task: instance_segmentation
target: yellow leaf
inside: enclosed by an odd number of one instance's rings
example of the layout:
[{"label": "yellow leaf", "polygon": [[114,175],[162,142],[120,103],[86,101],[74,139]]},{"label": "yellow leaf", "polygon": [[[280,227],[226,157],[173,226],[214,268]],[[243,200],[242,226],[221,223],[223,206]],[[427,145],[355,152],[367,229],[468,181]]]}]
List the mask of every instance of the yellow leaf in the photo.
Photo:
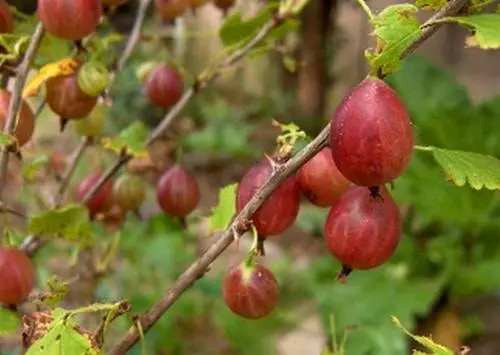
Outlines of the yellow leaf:
[{"label": "yellow leaf", "polygon": [[26,86],[23,92],[23,98],[37,95],[41,86],[50,78],[62,75],[69,75],[75,73],[78,66],[78,62],[73,58],[65,58],[56,62],[47,64],[41,68],[38,72],[29,82]]}]

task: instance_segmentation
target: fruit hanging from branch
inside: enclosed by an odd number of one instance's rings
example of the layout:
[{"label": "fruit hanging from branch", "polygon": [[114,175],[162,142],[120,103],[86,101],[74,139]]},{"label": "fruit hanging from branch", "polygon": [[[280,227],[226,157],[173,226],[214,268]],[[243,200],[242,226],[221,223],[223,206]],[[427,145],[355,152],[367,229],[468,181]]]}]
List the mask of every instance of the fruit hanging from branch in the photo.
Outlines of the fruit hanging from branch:
[{"label": "fruit hanging from branch", "polygon": [[189,0],[155,0],[155,7],[157,11],[163,19],[167,21],[171,21],[183,15],[187,9],[189,5]]},{"label": "fruit hanging from branch", "polygon": [[377,78],[368,77],[348,93],[337,109],[331,123],[330,136],[330,142],[333,158],[340,172],[349,180],[358,185],[365,186],[378,186],[391,182],[402,174],[406,169],[411,159],[413,148],[413,136],[410,118],[404,104],[395,91],[383,81]]},{"label": "fruit hanging from branch", "polygon": [[96,97],[102,94],[109,84],[110,80],[110,76],[108,71],[105,65],[97,61],[90,61],[83,64],[78,72],[78,86],[83,92],[89,96]]},{"label": "fruit hanging from branch", "polygon": [[[32,138],[35,128],[35,118],[33,113],[31,109],[27,103],[22,99],[17,121],[13,134],[17,140],[18,146],[20,147],[26,144]],[[8,114],[10,101],[11,101],[12,94],[5,90],[0,90],[0,129],[3,129],[6,123],[6,119]]]},{"label": "fruit hanging from branch", "polygon": [[54,36],[64,40],[80,40],[94,32],[98,26],[102,13],[102,7],[101,0],[38,0],[38,12],[40,20],[48,32]]},{"label": "fruit hanging from branch", "polygon": [[325,244],[335,258],[339,260],[344,268],[343,272],[345,277],[353,269],[369,269],[374,268],[386,262],[396,250],[402,231],[402,223],[399,209],[389,193],[384,186],[378,187],[376,193],[365,187],[356,186],[349,189],[330,210],[324,226],[324,238]]},{"label": "fruit hanging from branch", "polygon": [[170,65],[164,64],[160,64],[149,70],[147,76],[145,83],[146,95],[151,103],[161,108],[169,108],[178,102],[182,94],[184,85],[182,76],[180,74],[175,68]]},{"label": "fruit hanging from branch", "polygon": [[[108,180],[89,200],[86,204],[85,204],[89,212],[90,217],[93,218],[98,214],[107,212],[112,208],[114,203],[113,194],[113,180]],[[78,201],[83,201],[86,195],[97,183],[100,179],[102,175],[101,173],[94,173],[83,178],[76,188],[76,197]]]},{"label": "fruit hanging from branch", "polygon": [[119,207],[126,212],[131,211],[137,211],[146,198],[146,187],[142,179],[135,175],[128,174],[124,174],[118,178],[114,184],[113,193],[115,202]]},{"label": "fruit hanging from branch", "polygon": [[[269,236],[276,235],[282,233],[290,227],[294,222],[298,214],[300,205],[300,188],[296,177],[293,175],[286,178],[280,185],[261,206],[253,216],[252,220],[260,239],[264,239]],[[254,195],[264,184],[273,172],[275,163],[271,163],[268,159],[262,159],[251,167],[243,177],[239,185],[238,184],[236,207],[238,213],[241,211]]]},{"label": "fruit hanging from branch", "polygon": [[0,33],[11,33],[13,30],[14,26],[14,22],[13,17],[11,11],[8,6],[7,2],[4,0],[0,0]]},{"label": "fruit hanging from branch", "polygon": [[70,75],[62,75],[48,79],[46,83],[46,101],[53,112],[66,119],[81,119],[86,117],[93,109],[97,103],[97,97],[87,95],[78,85],[78,72]]},{"label": "fruit hanging from branch", "polygon": [[319,152],[301,168],[298,174],[298,179],[300,186],[302,192],[309,201],[315,205],[321,207],[331,207],[350,186],[351,182],[344,177],[339,171],[332,157],[332,153],[330,147],[325,147]]},{"label": "fruit hanging from branch", "polygon": [[198,184],[194,177],[179,165],[177,164],[165,172],[158,181],[157,186],[157,200],[160,206],[165,213],[171,216],[183,218],[195,210],[200,200],[200,192]]},{"label": "fruit hanging from branch", "polygon": [[35,282],[35,269],[30,259],[25,253],[14,247],[10,247],[0,246],[0,303],[6,305],[16,305],[22,302],[28,297],[34,286]]},{"label": "fruit hanging from branch", "polygon": [[223,281],[223,299],[228,308],[234,313],[242,317],[249,319],[258,319],[268,316],[275,309],[279,302],[280,292],[278,283],[272,272],[264,266],[260,264],[244,262],[231,268]]}]

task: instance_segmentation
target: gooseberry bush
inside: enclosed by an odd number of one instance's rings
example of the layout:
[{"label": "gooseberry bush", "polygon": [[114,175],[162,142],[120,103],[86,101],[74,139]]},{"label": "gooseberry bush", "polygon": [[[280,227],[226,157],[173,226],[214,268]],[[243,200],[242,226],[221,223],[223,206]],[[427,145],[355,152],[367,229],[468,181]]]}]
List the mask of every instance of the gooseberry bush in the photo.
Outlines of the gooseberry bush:
[{"label": "gooseberry bush", "polygon": [[[330,280],[339,289],[389,262],[405,237],[403,227],[406,217],[393,195],[417,155],[432,155],[434,165],[443,169],[446,179],[461,188],[500,190],[500,161],[494,156],[428,145],[418,145],[418,135],[406,97],[400,95],[393,80],[409,54],[442,25],[454,22],[473,34],[467,44],[484,49],[500,49],[500,14],[485,11],[488,2],[460,0],[393,4],[375,13],[361,0],[357,0],[368,17],[378,46],[365,50],[370,70],[364,79],[345,94],[322,131],[313,139],[293,123],[271,123],[280,130],[273,150],[255,160],[239,180],[221,188],[217,205],[204,215],[198,211],[204,195],[196,174],[184,160],[179,146],[171,165],[163,167],[153,183],[137,172],[144,166],[158,170],[149,149],[159,140],[166,139],[183,109],[227,70],[246,58],[253,59],[273,49],[275,43],[298,29],[300,15],[309,0],[272,1],[251,17],[243,16],[236,1],[140,0],[132,31],[124,38],[113,33],[107,18],[128,0],[37,0],[37,12],[31,18],[0,0],[0,70],[6,84],[0,91],[1,154],[0,173],[0,210],[24,221],[22,229],[5,224],[0,249],[0,335],[17,335],[26,354],[124,354],[131,350],[183,296],[192,285],[209,273],[214,262],[232,243],[241,248],[240,241],[248,232],[254,240],[245,258],[230,266],[221,281],[219,300],[236,317],[250,323],[269,316],[280,306],[283,283],[266,262],[266,246],[294,225],[305,203],[325,211],[322,232],[325,250],[338,263],[339,273]],[[70,307],[67,299],[72,284],[83,280],[97,283],[120,268],[121,236],[127,234],[126,220],[145,220],[140,211],[151,192],[158,208],[187,231],[198,220],[208,219],[211,233],[219,235],[180,275],[176,275],[167,291],[141,313],[134,310],[125,293],[96,304],[96,294],[89,295],[87,305]],[[145,102],[166,114],[151,133],[138,117],[130,117],[131,124],[113,136],[105,131],[106,111],[114,105],[113,89],[143,34],[148,10],[168,25],[206,6],[212,6],[222,13],[223,21],[218,33],[225,50],[220,58],[210,59],[205,71],[193,76],[172,59],[142,62],[136,76]],[[38,118],[44,109],[59,117],[59,126],[50,128],[62,135],[76,133],[82,140],[69,162],[53,154],[49,158],[32,150],[32,142],[40,125]],[[45,284],[38,280],[36,256],[57,243],[67,244],[74,254],[68,269],[78,269],[76,281],[50,277]],[[22,212],[10,205],[6,195],[15,187],[11,179],[16,164],[21,166],[23,191],[44,207]],[[128,330],[117,342],[109,338],[111,324],[129,314]],[[78,181],[75,177],[92,151],[100,162]],[[427,338],[414,337],[435,354],[455,354]],[[37,187],[42,175],[59,187],[48,197]],[[99,313],[102,319],[95,327],[80,321],[77,315]],[[152,272],[147,255],[136,255],[146,274]],[[105,241],[94,238],[100,227],[114,236]],[[432,11],[435,15],[422,24],[417,16],[420,11]],[[412,336],[408,331],[394,318],[396,325]],[[154,286],[141,284],[141,292]]]}]

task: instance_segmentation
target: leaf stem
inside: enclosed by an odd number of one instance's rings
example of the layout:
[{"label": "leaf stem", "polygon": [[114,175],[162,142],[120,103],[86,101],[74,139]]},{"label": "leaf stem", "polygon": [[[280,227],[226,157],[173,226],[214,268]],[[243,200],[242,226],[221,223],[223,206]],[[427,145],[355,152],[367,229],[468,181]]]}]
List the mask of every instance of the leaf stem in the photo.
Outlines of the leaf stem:
[{"label": "leaf stem", "polygon": [[356,0],[357,2],[366,14],[368,17],[370,21],[372,21],[374,17],[373,13],[366,2],[364,1],[366,0]]}]

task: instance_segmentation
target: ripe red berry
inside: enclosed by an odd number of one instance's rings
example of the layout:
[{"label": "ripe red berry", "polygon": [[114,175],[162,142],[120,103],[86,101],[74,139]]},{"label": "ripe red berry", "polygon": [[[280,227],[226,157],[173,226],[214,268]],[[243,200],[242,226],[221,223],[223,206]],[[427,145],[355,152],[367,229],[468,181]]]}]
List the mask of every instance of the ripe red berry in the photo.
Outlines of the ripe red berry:
[{"label": "ripe red berry", "polygon": [[8,6],[7,2],[4,0],[0,0],[0,33],[10,33],[13,31],[14,23],[11,11]]},{"label": "ripe red berry", "polygon": [[40,20],[43,24],[48,32],[54,36],[66,40],[79,40],[89,35],[95,31],[102,15],[102,5],[100,0],[38,0],[38,11]]},{"label": "ripe red berry", "polygon": [[80,88],[78,84],[78,75],[76,74],[59,76],[48,79],[46,83],[46,99],[49,106],[53,112],[66,119],[78,119],[85,118],[93,109],[97,103],[97,97],[90,96],[84,93]]},{"label": "ripe red berry", "polygon": [[0,247],[0,303],[7,305],[17,305],[26,299],[34,287],[35,279],[35,269],[29,257],[23,252],[13,247]]},{"label": "ripe red berry", "polygon": [[150,102],[159,107],[166,108],[173,106],[180,98],[182,94],[184,84],[181,76],[177,70],[171,66],[162,64],[164,65],[158,65],[149,71],[145,84],[146,90],[146,94]]},{"label": "ripe red berry", "polygon": [[169,21],[181,16],[187,9],[189,4],[187,0],[155,0],[155,6],[157,11],[163,19]]},{"label": "ripe red berry", "polygon": [[[114,202],[113,197],[113,181],[108,180],[90,199],[86,204],[86,206],[92,219],[94,217],[98,214],[108,212],[112,207]],[[95,186],[102,176],[101,173],[95,173],[85,177],[77,187],[76,192],[76,196],[79,201],[83,201],[87,193]]]},{"label": "ripe red berry", "polygon": [[411,159],[413,148],[413,137],[410,118],[404,104],[392,88],[380,79],[372,78],[367,78],[348,93],[336,111],[331,123],[330,136],[330,146],[332,150],[333,158],[340,172],[349,180],[358,185],[367,186],[377,186],[390,182],[400,176],[406,169]]},{"label": "ripe red berry", "polygon": [[[292,175],[285,179],[281,184],[262,205],[252,217],[253,224],[258,232],[259,238],[263,239],[268,236],[280,234],[290,227],[294,222],[298,214],[300,205],[300,190],[296,177]],[[273,172],[273,168],[267,159],[263,159],[251,167],[242,178],[237,190],[237,197],[236,206],[238,213],[242,210],[258,190],[267,180]]]},{"label": "ripe red berry", "polygon": [[200,200],[200,192],[198,184],[193,176],[191,175],[179,165],[175,165],[175,166],[166,171],[160,178],[157,185],[157,200],[160,206],[165,213],[171,216],[178,217],[184,217],[194,211]]},{"label": "ripe red berry", "polygon": [[128,174],[124,174],[118,178],[114,184],[113,194],[115,203],[123,210],[126,212],[129,211],[136,211],[141,205],[144,201],[146,197],[146,187],[143,181],[140,177]]},{"label": "ripe red berry", "polygon": [[[35,126],[35,118],[33,113],[31,109],[23,99],[21,102],[21,106],[16,127],[13,134],[16,138],[19,146],[20,147],[30,141],[34,132]],[[12,96],[10,92],[4,90],[0,90],[0,130],[3,129],[6,122],[6,118],[8,114],[10,101]]]},{"label": "ripe red berry", "polygon": [[298,179],[300,186],[302,192],[310,202],[320,207],[328,207],[333,205],[344,192],[348,189],[351,184],[338,170],[336,165],[333,159],[330,147],[326,147],[319,152],[301,168],[298,174]]},{"label": "ripe red berry", "polygon": [[349,189],[331,209],[327,217],[324,228],[324,238],[326,246],[335,257],[346,267],[350,269],[369,269],[379,266],[388,260],[397,248],[402,231],[400,211],[391,196],[385,187],[380,187],[378,195],[374,195],[368,188],[356,186]]},{"label": "ripe red berry", "polygon": [[249,266],[244,263],[232,267],[223,282],[223,295],[224,301],[228,308],[234,313],[242,317],[249,319],[257,319],[262,318],[268,315],[275,309],[279,302],[280,292],[278,283],[272,272],[262,265],[258,264]]}]

